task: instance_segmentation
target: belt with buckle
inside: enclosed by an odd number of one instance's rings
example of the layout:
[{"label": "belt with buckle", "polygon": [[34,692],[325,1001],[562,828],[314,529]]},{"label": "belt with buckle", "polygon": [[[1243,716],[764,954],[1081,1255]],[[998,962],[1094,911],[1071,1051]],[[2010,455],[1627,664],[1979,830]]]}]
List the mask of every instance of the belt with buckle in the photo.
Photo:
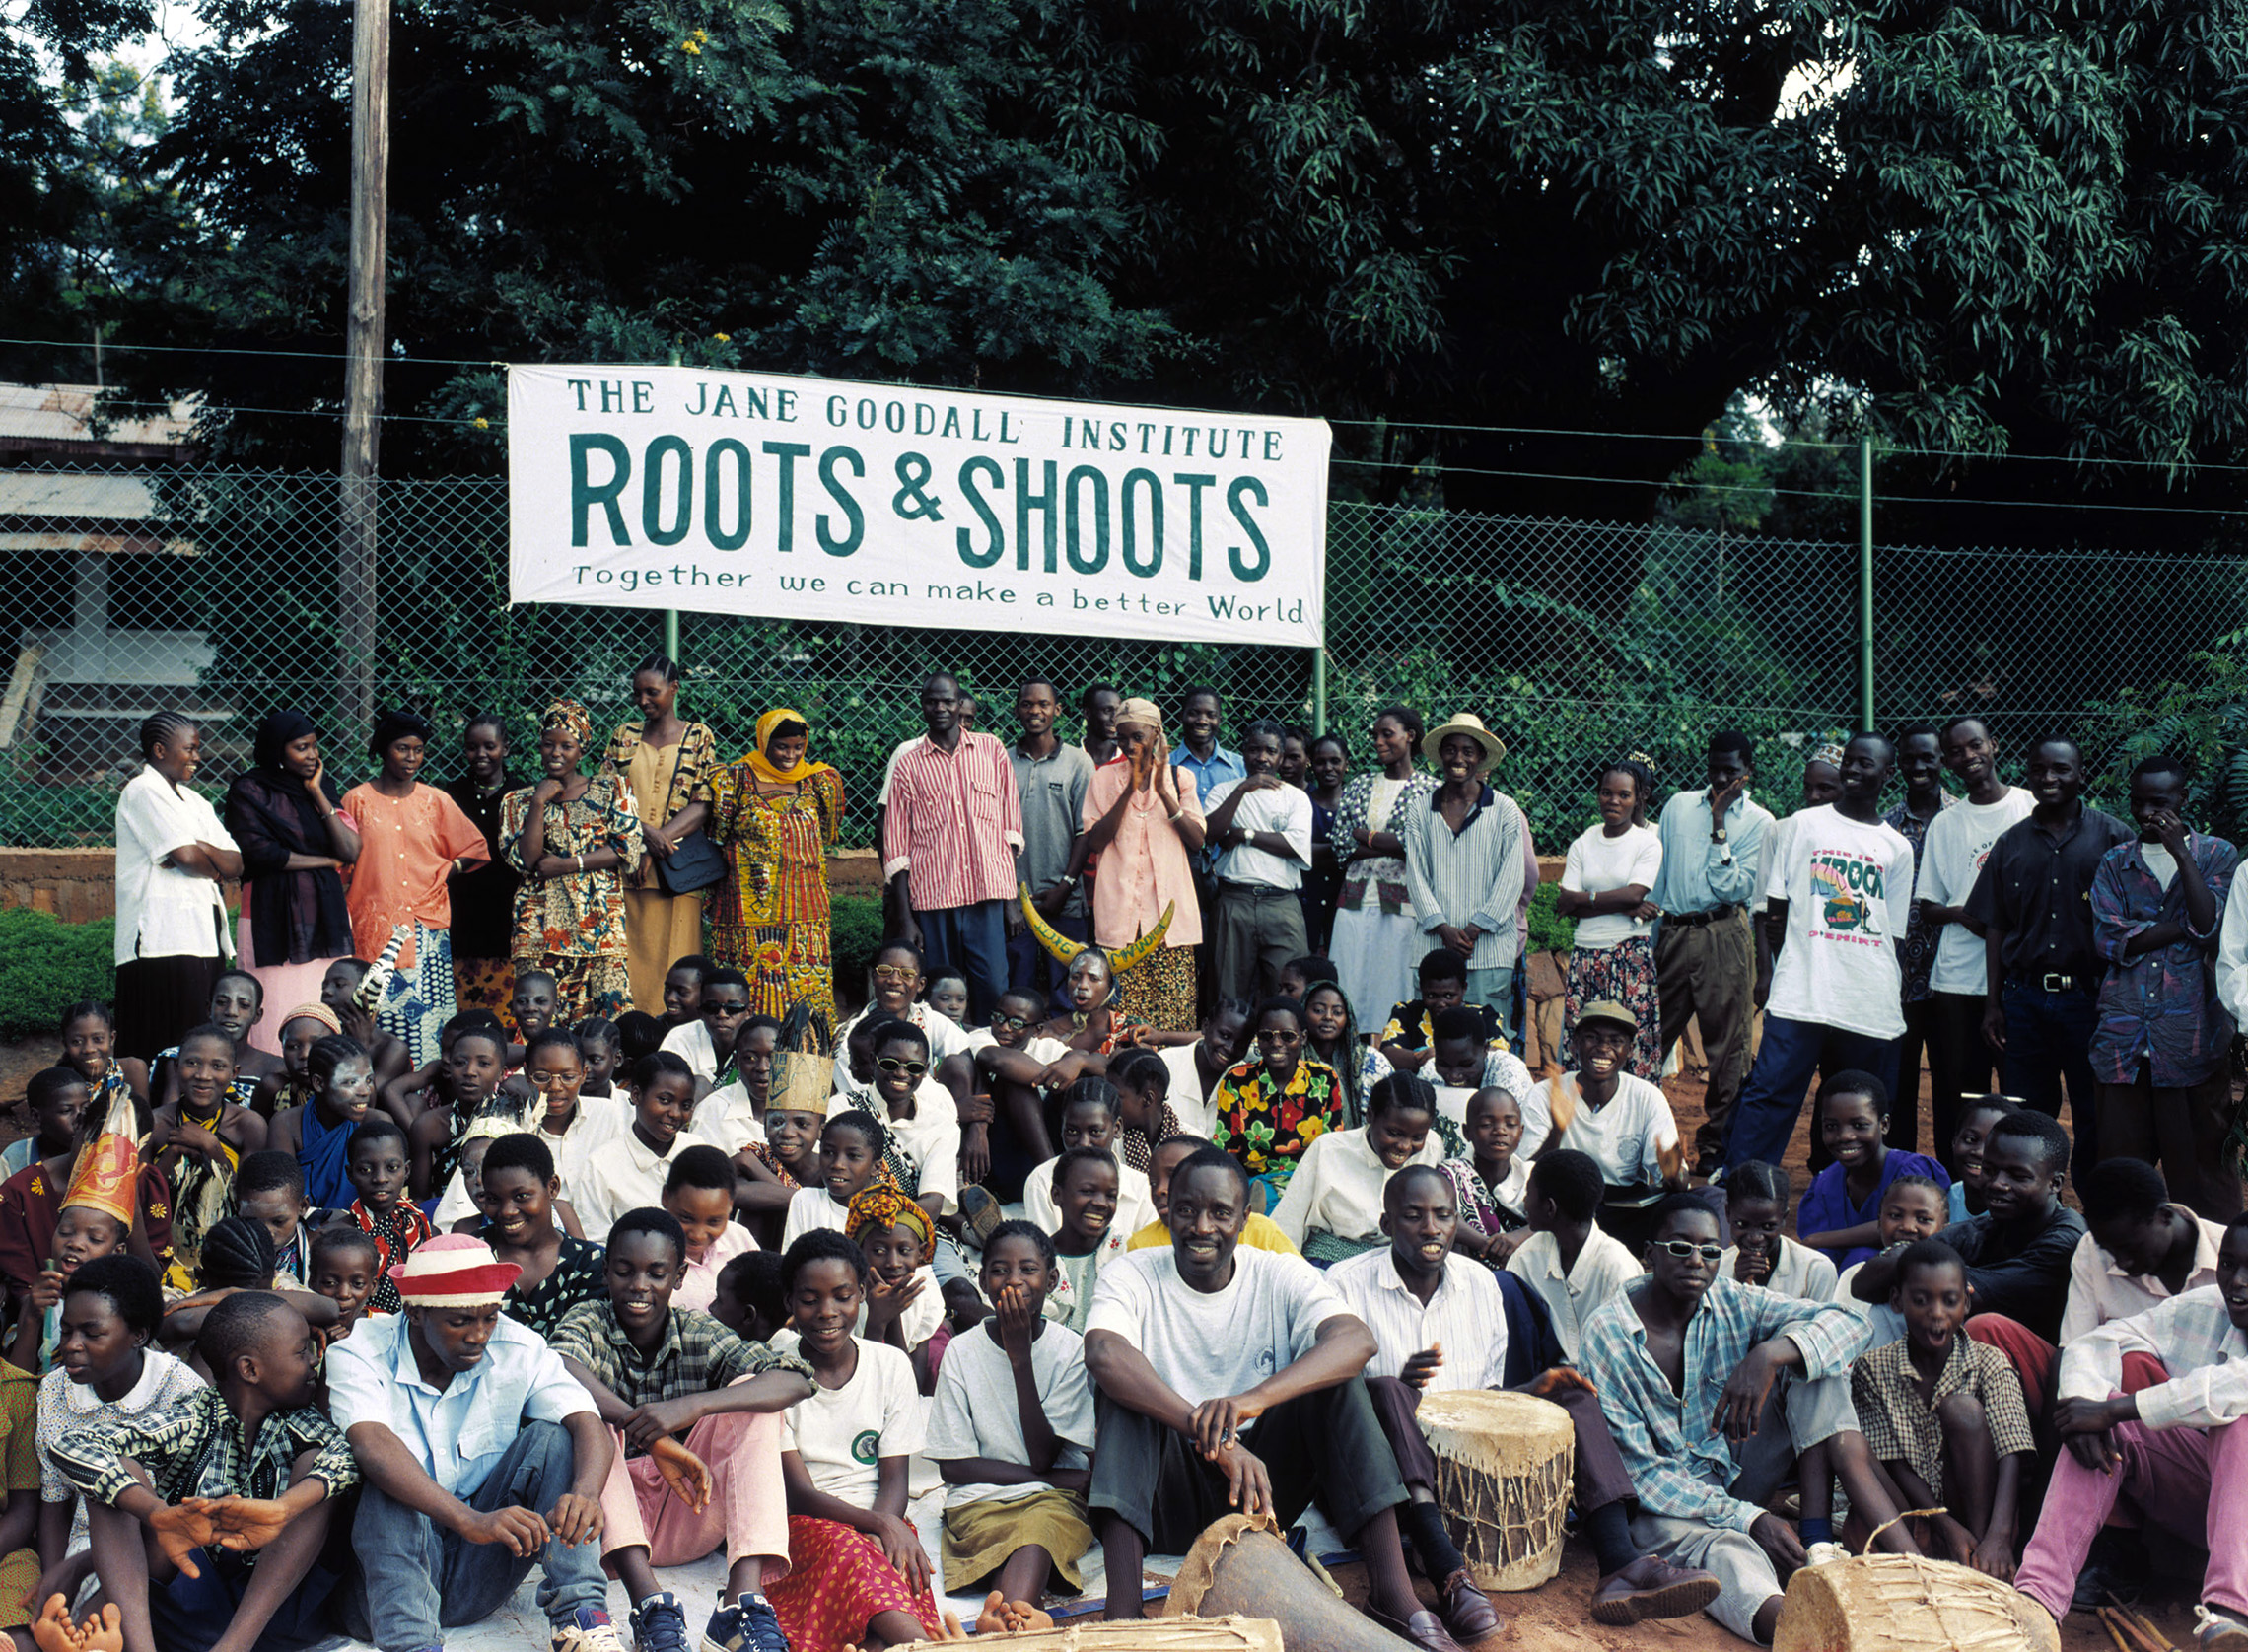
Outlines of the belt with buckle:
[{"label": "belt with buckle", "polygon": [[1703,927],[1728,919],[1741,910],[1739,906],[1728,904],[1705,911],[1686,913],[1665,913],[1663,917],[1664,924],[1692,928]]},{"label": "belt with buckle", "polygon": [[2075,990],[2081,985],[2086,985],[2081,978],[2070,974],[2047,973],[2037,976],[2025,976],[2016,978],[2022,985],[2034,987],[2050,995],[2065,994]]}]

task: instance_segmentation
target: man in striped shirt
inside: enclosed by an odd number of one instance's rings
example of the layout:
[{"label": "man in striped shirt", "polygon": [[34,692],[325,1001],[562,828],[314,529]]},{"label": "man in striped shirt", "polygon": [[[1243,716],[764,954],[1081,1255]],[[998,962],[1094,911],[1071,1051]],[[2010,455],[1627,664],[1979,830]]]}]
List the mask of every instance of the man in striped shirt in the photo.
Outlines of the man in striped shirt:
[{"label": "man in striped shirt", "polygon": [[959,686],[948,672],[928,676],[921,691],[926,736],[907,745],[897,759],[882,825],[883,872],[894,894],[897,933],[923,950],[930,973],[950,966],[968,980],[971,1023],[985,1022],[1009,979],[1003,905],[1017,892],[1016,855],[1023,845],[1021,813],[1013,769],[1005,746],[992,735],[969,732],[961,726]]},{"label": "man in striped shirt", "polygon": [[1484,777],[1503,755],[1505,747],[1472,714],[1459,714],[1429,734],[1446,779],[1427,806],[1404,811],[1400,826],[1408,889],[1427,939],[1460,955],[1467,971],[1467,1001],[1489,1005],[1507,1022],[1510,1040],[1518,1040],[1519,1029],[1512,1025],[1513,975],[1520,951],[1519,914],[1525,878],[1522,819],[1513,802],[1489,786]]}]

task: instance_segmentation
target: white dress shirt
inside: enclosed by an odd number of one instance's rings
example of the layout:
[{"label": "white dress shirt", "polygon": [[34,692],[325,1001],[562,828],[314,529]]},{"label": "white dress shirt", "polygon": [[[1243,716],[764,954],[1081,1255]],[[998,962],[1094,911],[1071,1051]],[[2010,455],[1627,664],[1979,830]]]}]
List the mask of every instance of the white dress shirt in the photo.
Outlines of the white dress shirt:
[{"label": "white dress shirt", "polygon": [[565,1180],[565,1193],[579,1216],[586,1239],[602,1244],[617,1218],[634,1208],[659,1207],[671,1162],[688,1147],[711,1144],[689,1132],[680,1132],[673,1139],[668,1152],[660,1154],[646,1145],[629,1126],[618,1136],[575,1159],[573,1171]]},{"label": "white dress shirt", "polygon": [[1398,1271],[1389,1246],[1336,1263],[1325,1275],[1348,1309],[1374,1332],[1378,1348],[1364,1370],[1367,1377],[1399,1376],[1407,1359],[1440,1342],[1443,1359],[1427,1386],[1430,1392],[1502,1387],[1508,1342],[1505,1301],[1491,1269],[1453,1254],[1447,1256],[1440,1281],[1426,1305],[1409,1289]]},{"label": "white dress shirt", "polygon": [[1575,1363],[1579,1357],[1582,1326],[1589,1316],[1645,1271],[1625,1245],[1595,1225],[1581,1246],[1573,1268],[1563,1271],[1557,1237],[1550,1232],[1533,1233],[1510,1258],[1507,1269],[1543,1299],[1557,1340],[1566,1357]]},{"label": "white dress shirt", "polygon": [[330,1416],[346,1432],[359,1423],[380,1423],[391,1431],[443,1490],[462,1499],[473,1495],[529,1419],[562,1422],[571,1415],[596,1412],[594,1402],[540,1336],[503,1314],[495,1326],[482,1358],[439,1391],[423,1380],[411,1347],[409,1319],[401,1314],[365,1316],[348,1337],[326,1350]]},{"label": "white dress shirt", "polygon": [[234,956],[222,884],[164,863],[166,857],[199,842],[234,853],[239,849],[208,801],[190,788],[176,788],[152,766],[145,765],[119,793],[115,817],[115,910],[113,963],[121,965],[139,958]]},{"label": "white dress shirt", "polygon": [[[1780,1252],[1767,1278],[1759,1287],[1789,1296],[1821,1303],[1833,1300],[1837,1281],[1836,1264],[1821,1252],[1812,1250],[1782,1234],[1779,1238]],[[1734,1272],[1738,1257],[1738,1246],[1726,1248],[1720,1264],[1720,1273],[1728,1278],[1738,1278]]]},{"label": "white dress shirt", "polygon": [[2122,1388],[2122,1356],[2129,1351],[2142,1351],[2163,1362],[2171,1380],[2137,1392],[2139,1418],[2150,1428],[2220,1426],[2248,1415],[2248,1337],[2231,1325],[2220,1289],[2210,1284],[2164,1300],[2143,1314],[2106,1323],[2062,1348],[2057,1389],[2060,1398],[2104,1399]]},{"label": "white dress shirt", "polygon": [[[2142,1314],[2172,1295],[2158,1275],[2128,1274],[2088,1232],[2079,1242],[2072,1259],[2071,1282],[2059,1340],[2064,1347],[2106,1322]],[[2215,1284],[2218,1250],[2227,1224],[2204,1218],[2179,1205],[2168,1205],[2196,1222],[2197,1234],[2195,1255],[2184,1284],[2185,1291]]]},{"label": "white dress shirt", "polygon": [[[1316,1229],[1350,1241],[1378,1237],[1385,1186],[1395,1172],[1369,1146],[1367,1127],[1315,1136],[1302,1153],[1271,1219],[1300,1248],[1308,1230]],[[1422,1148],[1407,1164],[1439,1166],[1443,1161],[1442,1140],[1432,1129]]]},{"label": "white dress shirt", "polygon": [[[1282,857],[1247,842],[1220,853],[1215,865],[1220,881],[1291,890],[1300,890],[1312,854],[1312,806],[1308,793],[1285,783],[1276,788],[1251,792],[1244,795],[1233,816],[1232,826],[1247,832],[1269,832],[1285,837],[1299,858]],[[1246,782],[1224,782],[1204,801],[1205,816],[1215,813],[1224,801]]]}]

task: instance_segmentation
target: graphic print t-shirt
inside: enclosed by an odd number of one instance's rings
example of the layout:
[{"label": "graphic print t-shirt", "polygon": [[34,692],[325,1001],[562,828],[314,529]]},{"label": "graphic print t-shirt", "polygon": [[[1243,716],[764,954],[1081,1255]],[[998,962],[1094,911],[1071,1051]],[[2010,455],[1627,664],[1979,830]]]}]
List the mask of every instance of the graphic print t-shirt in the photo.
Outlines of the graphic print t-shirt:
[{"label": "graphic print t-shirt", "polygon": [[1775,968],[1767,1013],[1884,1039],[1902,1035],[1900,944],[1909,921],[1915,870],[1913,848],[1899,832],[1881,823],[1857,823],[1828,804],[1792,815],[1781,889],[1789,903],[1787,938]]}]

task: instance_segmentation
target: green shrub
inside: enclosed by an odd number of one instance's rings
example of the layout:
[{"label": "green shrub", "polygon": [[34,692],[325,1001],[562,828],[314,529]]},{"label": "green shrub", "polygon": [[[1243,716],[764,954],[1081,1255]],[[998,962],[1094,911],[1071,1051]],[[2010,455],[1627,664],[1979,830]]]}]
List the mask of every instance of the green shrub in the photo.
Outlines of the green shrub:
[{"label": "green shrub", "polygon": [[1559,885],[1555,883],[1541,883],[1532,901],[1527,920],[1529,950],[1568,953],[1574,945],[1575,921],[1558,915],[1555,908]]},{"label": "green shrub", "polygon": [[866,992],[869,975],[885,929],[880,896],[837,893],[831,901],[831,939],[834,981],[839,999],[856,1004]]},{"label": "green shrub", "polygon": [[19,908],[0,911],[0,1040],[56,1032],[62,1012],[72,1003],[91,998],[113,1001],[115,976],[113,963],[114,924],[109,918],[86,924],[67,924],[49,914]]}]

